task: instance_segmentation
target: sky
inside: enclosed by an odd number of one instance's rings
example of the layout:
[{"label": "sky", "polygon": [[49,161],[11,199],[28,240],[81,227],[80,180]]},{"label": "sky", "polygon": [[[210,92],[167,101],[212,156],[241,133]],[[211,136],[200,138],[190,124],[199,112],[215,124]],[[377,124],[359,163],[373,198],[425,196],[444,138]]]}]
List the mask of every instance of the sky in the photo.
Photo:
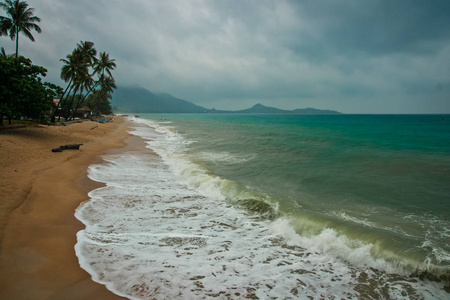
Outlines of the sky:
[{"label": "sky", "polygon": [[[34,32],[35,42],[30,42],[23,34],[19,39],[19,53],[48,69],[46,80],[65,87],[65,83],[60,79],[61,59],[71,52],[80,41],[93,41],[98,52],[108,52],[116,61],[117,67],[113,74],[118,86],[139,86],[154,92],[165,92],[208,108],[237,110],[250,107],[258,103],[284,109],[306,108],[331,109],[346,113],[450,113],[450,1],[446,0],[290,0],[76,0],[27,0],[29,6],[35,8],[35,15],[41,18],[41,34]],[[0,45],[9,53],[15,52],[15,43],[7,37],[0,37]],[[0,15],[6,16],[2,9]]]}]

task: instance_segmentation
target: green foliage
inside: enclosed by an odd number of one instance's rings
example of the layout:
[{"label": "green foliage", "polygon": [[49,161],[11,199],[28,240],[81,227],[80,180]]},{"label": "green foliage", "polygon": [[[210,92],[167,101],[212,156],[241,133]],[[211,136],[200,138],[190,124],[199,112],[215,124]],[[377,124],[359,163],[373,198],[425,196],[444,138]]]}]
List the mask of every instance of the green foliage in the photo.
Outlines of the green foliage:
[{"label": "green foliage", "polygon": [[39,33],[41,32],[41,29],[36,23],[40,22],[40,18],[34,15],[34,8],[28,8],[28,4],[24,1],[14,0],[5,0],[5,3],[0,3],[0,7],[2,7],[11,18],[0,16],[0,36],[7,35],[11,38],[12,41],[16,40],[16,59],[18,56],[18,47],[19,33],[21,32],[32,41],[34,41],[34,38],[30,30],[34,30]]},{"label": "green foliage", "polygon": [[48,113],[53,107],[53,99],[62,92],[62,88],[50,83],[42,82],[42,78],[46,75],[47,70],[40,66],[32,65],[31,60],[21,57],[16,58],[12,57],[6,57],[0,56],[0,116],[7,116],[10,120],[13,118],[27,118],[42,122],[48,118]]},{"label": "green foliage", "polygon": [[[92,105],[92,110],[98,110],[98,106],[103,105],[103,109],[110,111],[111,109],[101,103],[105,98],[108,102],[109,96],[116,87],[111,72],[116,67],[115,60],[110,58],[108,53],[101,52],[97,58],[97,52],[94,47],[94,43],[89,41],[81,41],[71,53],[67,55],[65,59],[59,60],[64,63],[61,72],[61,79],[69,83],[61,97],[60,106],[61,107],[60,114],[67,119],[73,118],[77,110],[86,100],[91,93],[94,93],[96,88],[100,87],[101,96],[97,94],[96,100]],[[51,120],[54,121],[57,109],[55,109]],[[110,76],[105,76],[106,73]]]},{"label": "green foliage", "polygon": [[84,104],[88,107],[93,111],[97,113],[104,114],[110,114],[112,113],[112,109],[110,101],[109,100],[113,97],[109,94],[105,94],[100,91],[96,91],[96,92],[92,94],[85,100]]},{"label": "green foliage", "polygon": [[[29,118],[42,121],[48,116],[47,111],[52,110],[50,116],[51,122],[55,122],[56,114],[62,115],[67,119],[74,118],[77,110],[91,93],[100,86],[91,109],[100,110],[105,113],[111,112],[110,95],[116,87],[111,72],[116,67],[115,60],[110,58],[108,53],[100,52],[98,58],[94,43],[89,41],[81,41],[73,51],[61,60],[64,64],[61,70],[61,79],[69,83],[64,91],[55,85],[48,83],[43,83],[42,79],[47,71],[44,67],[32,65],[30,60],[22,57],[18,57],[18,50],[19,32],[34,42],[31,30],[41,33],[41,29],[36,23],[40,23],[40,18],[34,15],[34,8],[29,8],[27,2],[18,0],[3,0],[0,5],[9,17],[0,16],[0,36],[9,36],[11,40],[16,41],[16,49],[15,58],[9,57],[1,47],[0,56],[0,123],[3,124],[3,117],[7,116],[10,121],[14,118]],[[53,105],[53,100],[58,96],[60,100],[57,106]]]}]

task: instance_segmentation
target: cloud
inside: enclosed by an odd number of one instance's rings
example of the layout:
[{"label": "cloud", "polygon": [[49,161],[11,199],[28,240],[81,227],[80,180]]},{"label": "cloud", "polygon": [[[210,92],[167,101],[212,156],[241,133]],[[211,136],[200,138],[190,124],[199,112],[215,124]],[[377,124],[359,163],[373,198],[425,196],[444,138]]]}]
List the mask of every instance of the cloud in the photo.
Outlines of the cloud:
[{"label": "cloud", "polygon": [[[450,112],[450,23],[449,18],[450,4],[445,1],[394,1],[342,0],[303,1],[275,0],[225,1],[214,0],[170,1],[118,0],[80,1],[60,0],[29,1],[29,5],[36,8],[36,15],[41,17],[42,35],[35,34],[36,42],[32,43],[21,37],[20,52],[49,69],[48,80],[58,81],[61,64],[58,59],[65,57],[82,40],[93,40],[98,51],[106,51],[117,61],[116,82],[120,85],[138,85],[153,91],[163,91],[208,107],[239,109],[258,102],[283,108],[312,107],[335,109],[345,112],[379,113],[386,112]],[[5,38],[0,38],[1,42],[9,52],[14,52],[14,44]]]}]

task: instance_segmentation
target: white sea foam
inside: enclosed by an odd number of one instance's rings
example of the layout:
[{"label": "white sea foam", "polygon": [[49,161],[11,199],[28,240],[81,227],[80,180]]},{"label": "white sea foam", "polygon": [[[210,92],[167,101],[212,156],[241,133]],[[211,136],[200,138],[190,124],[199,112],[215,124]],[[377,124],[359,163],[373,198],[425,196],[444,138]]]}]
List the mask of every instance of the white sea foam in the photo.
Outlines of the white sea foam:
[{"label": "white sea foam", "polygon": [[[420,282],[392,276],[366,267],[383,268],[383,261],[374,260],[370,255],[371,245],[357,245],[329,228],[318,235],[302,237],[295,232],[288,219],[278,219],[274,221],[256,219],[249,212],[233,207],[226,199],[237,194],[233,183],[214,175],[185,159],[181,150],[187,143],[179,138],[174,130],[146,120],[135,120],[145,126],[137,126],[132,133],[147,139],[150,148],[158,153],[159,157],[144,152],[105,156],[106,164],[89,166],[89,176],[94,180],[103,182],[107,185],[89,193],[91,200],[84,203],[77,209],[76,216],[86,225],[86,229],[78,233],[76,250],[81,266],[91,274],[96,281],[103,283],[115,293],[134,299],[235,299],[250,298],[269,299],[310,298],[340,299],[375,298],[379,294],[386,298],[404,298],[406,294],[413,298],[433,299],[447,296],[437,283],[425,281]],[[156,129],[150,130],[149,125]]]},{"label": "white sea foam", "polygon": [[[119,294],[138,299],[156,298],[161,299],[194,299],[218,295],[222,298],[255,295],[261,298],[284,295],[293,297],[300,292],[298,282],[302,282],[302,295],[307,290],[311,296],[321,293],[334,297],[356,296],[356,292],[348,292],[351,284],[348,268],[342,263],[334,263],[335,272],[326,274],[314,272],[315,268],[329,268],[331,264],[328,258],[299,247],[286,248],[285,244],[274,235],[267,234],[269,222],[251,220],[242,212],[213,197],[206,197],[177,183],[170,171],[162,162],[150,164],[145,156],[124,155],[119,157],[109,157],[110,163],[90,167],[91,178],[98,180],[105,174],[107,186],[90,192],[91,200],[83,204],[77,211],[77,217],[87,225],[86,230],[79,232],[76,249],[81,265],[93,275],[95,280],[105,283],[111,289]],[[315,283],[319,278],[328,284],[323,288]]]},{"label": "white sea foam", "polygon": [[198,156],[207,161],[218,162],[226,164],[239,164],[250,161],[256,157],[255,155],[248,155],[242,156],[234,155],[229,152],[202,152],[198,154]]},{"label": "white sea foam", "polygon": [[379,227],[378,225],[365,219],[359,218],[357,218],[353,216],[351,216],[345,212],[342,212],[342,211],[338,213],[337,212],[336,216],[344,220],[352,222],[358,224],[368,227],[375,228]]}]

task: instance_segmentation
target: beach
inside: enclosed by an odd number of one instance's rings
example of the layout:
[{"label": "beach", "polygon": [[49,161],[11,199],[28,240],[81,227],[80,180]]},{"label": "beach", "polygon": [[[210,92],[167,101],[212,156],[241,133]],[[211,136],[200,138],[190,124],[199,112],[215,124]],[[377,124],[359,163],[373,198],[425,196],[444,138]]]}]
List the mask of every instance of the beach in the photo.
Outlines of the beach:
[{"label": "beach", "polygon": [[[120,117],[115,117],[114,121],[103,124],[89,121],[62,126],[52,126],[38,125],[0,131],[0,239],[1,243],[0,262],[0,299],[123,299],[108,291],[104,286],[92,281],[90,275],[80,268],[74,249],[76,242],[76,233],[85,227],[74,216],[75,210],[82,202],[88,200],[87,192],[101,185],[88,179],[86,170],[90,164],[101,161],[101,156],[109,149],[122,147],[126,144],[128,121]],[[68,144],[83,144],[79,150],[66,150],[52,153],[51,149]]]}]

